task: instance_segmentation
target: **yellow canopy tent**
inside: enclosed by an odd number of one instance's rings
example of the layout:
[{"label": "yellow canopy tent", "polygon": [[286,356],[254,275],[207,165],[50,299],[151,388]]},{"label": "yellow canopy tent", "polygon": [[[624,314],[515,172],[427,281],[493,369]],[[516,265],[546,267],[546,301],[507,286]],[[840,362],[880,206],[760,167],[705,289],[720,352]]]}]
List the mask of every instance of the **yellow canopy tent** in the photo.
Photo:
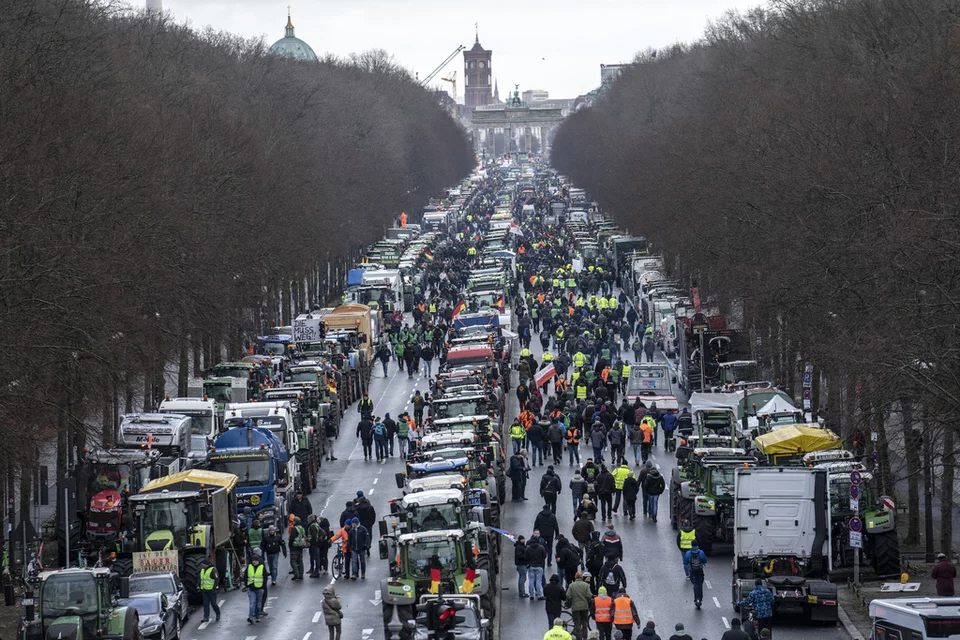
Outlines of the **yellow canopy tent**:
[{"label": "yellow canopy tent", "polygon": [[768,456],[772,463],[776,464],[787,459],[799,458],[808,453],[818,451],[841,448],[843,443],[840,438],[831,431],[817,426],[797,424],[783,427],[758,437],[754,441],[756,449],[761,453]]}]

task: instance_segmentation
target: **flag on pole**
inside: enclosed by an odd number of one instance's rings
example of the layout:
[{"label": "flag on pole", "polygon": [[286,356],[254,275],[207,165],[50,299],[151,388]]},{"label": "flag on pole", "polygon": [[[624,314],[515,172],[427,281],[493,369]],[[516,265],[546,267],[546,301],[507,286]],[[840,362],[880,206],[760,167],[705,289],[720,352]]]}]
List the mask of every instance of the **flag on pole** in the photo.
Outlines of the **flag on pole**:
[{"label": "flag on pole", "polygon": [[431,568],[430,572],[431,584],[429,588],[429,593],[436,594],[438,593],[441,580],[441,572],[439,568]]},{"label": "flag on pole", "polygon": [[505,307],[505,298],[501,295],[495,302],[493,306],[500,310],[502,312],[504,311]]},{"label": "flag on pole", "polygon": [[509,232],[513,234],[523,236],[523,232],[515,222],[512,222],[510,225]]},{"label": "flag on pole", "polygon": [[460,592],[467,594],[472,593],[474,585],[474,583],[477,573],[475,569],[469,566],[466,570],[465,577],[463,583],[462,583]]},{"label": "flag on pole", "polygon": [[456,317],[462,312],[466,305],[465,306],[465,301],[461,300],[458,304],[454,309],[453,315],[454,319]]},{"label": "flag on pole", "polygon": [[535,384],[538,388],[542,386],[551,379],[557,375],[555,367],[552,363],[549,365],[542,368],[535,374],[534,379]]},{"label": "flag on pole", "polygon": [[429,261],[433,261],[434,257],[431,251],[427,250],[425,250],[423,254]]}]

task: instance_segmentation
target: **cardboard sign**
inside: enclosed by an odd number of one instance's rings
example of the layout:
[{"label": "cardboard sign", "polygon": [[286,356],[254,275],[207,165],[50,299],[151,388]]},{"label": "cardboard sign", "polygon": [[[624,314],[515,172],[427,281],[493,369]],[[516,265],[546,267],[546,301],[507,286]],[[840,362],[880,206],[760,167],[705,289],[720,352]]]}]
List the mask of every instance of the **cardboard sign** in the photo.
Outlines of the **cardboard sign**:
[{"label": "cardboard sign", "polygon": [[133,552],[133,573],[172,572],[178,575],[178,553],[175,549],[165,551]]}]

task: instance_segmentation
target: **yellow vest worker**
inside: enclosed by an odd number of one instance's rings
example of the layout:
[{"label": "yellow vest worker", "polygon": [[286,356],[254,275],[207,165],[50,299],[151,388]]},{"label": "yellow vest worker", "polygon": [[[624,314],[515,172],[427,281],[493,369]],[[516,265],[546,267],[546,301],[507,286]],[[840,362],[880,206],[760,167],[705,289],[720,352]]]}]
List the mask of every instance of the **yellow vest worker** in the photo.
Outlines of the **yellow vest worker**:
[{"label": "yellow vest worker", "polygon": [[565,630],[561,619],[557,618],[555,621],[555,626],[551,629],[543,636],[543,640],[572,640],[571,634]]},{"label": "yellow vest worker", "polygon": [[622,372],[622,376],[624,380],[629,380],[630,373],[631,369],[631,367],[628,363],[623,366]]},{"label": "yellow vest worker", "polygon": [[247,587],[250,588],[259,589],[263,588],[265,583],[264,572],[265,569],[263,564],[255,565],[251,563],[248,565],[247,572]]},{"label": "yellow vest worker", "polygon": [[693,541],[696,539],[696,530],[694,529],[689,530],[681,529],[679,533],[679,547],[684,552],[691,549]]},{"label": "yellow vest worker", "polygon": [[587,357],[582,351],[578,351],[573,358],[573,362],[576,368],[581,368],[585,365],[587,361]]},{"label": "yellow vest worker", "polygon": [[612,472],[615,482],[615,486],[616,490],[622,490],[625,481],[631,472],[629,466],[624,462]]},{"label": "yellow vest worker", "polygon": [[600,297],[597,300],[597,305],[599,309],[607,309],[608,307],[608,303],[606,298]]},{"label": "yellow vest worker", "polygon": [[511,426],[510,431],[510,437],[513,439],[520,440],[524,439],[526,435],[526,431],[522,425],[518,423],[516,423]]},{"label": "yellow vest worker", "polygon": [[577,400],[585,400],[587,396],[587,386],[585,380],[579,379],[575,386],[575,396]]},{"label": "yellow vest worker", "polygon": [[608,308],[611,309],[617,309],[619,304],[617,298],[611,295],[608,299]]}]

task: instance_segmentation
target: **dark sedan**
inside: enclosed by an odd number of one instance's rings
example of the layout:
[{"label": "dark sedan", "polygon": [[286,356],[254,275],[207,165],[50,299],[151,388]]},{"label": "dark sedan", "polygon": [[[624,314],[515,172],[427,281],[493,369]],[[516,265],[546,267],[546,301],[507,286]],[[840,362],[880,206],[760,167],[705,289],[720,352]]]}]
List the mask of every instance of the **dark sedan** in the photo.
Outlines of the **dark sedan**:
[{"label": "dark sedan", "polygon": [[158,592],[152,593],[141,593],[119,601],[121,606],[127,606],[136,609],[139,615],[139,627],[142,637],[146,640],[175,640],[180,638],[180,619],[174,609],[168,605],[168,601],[165,595]]}]

